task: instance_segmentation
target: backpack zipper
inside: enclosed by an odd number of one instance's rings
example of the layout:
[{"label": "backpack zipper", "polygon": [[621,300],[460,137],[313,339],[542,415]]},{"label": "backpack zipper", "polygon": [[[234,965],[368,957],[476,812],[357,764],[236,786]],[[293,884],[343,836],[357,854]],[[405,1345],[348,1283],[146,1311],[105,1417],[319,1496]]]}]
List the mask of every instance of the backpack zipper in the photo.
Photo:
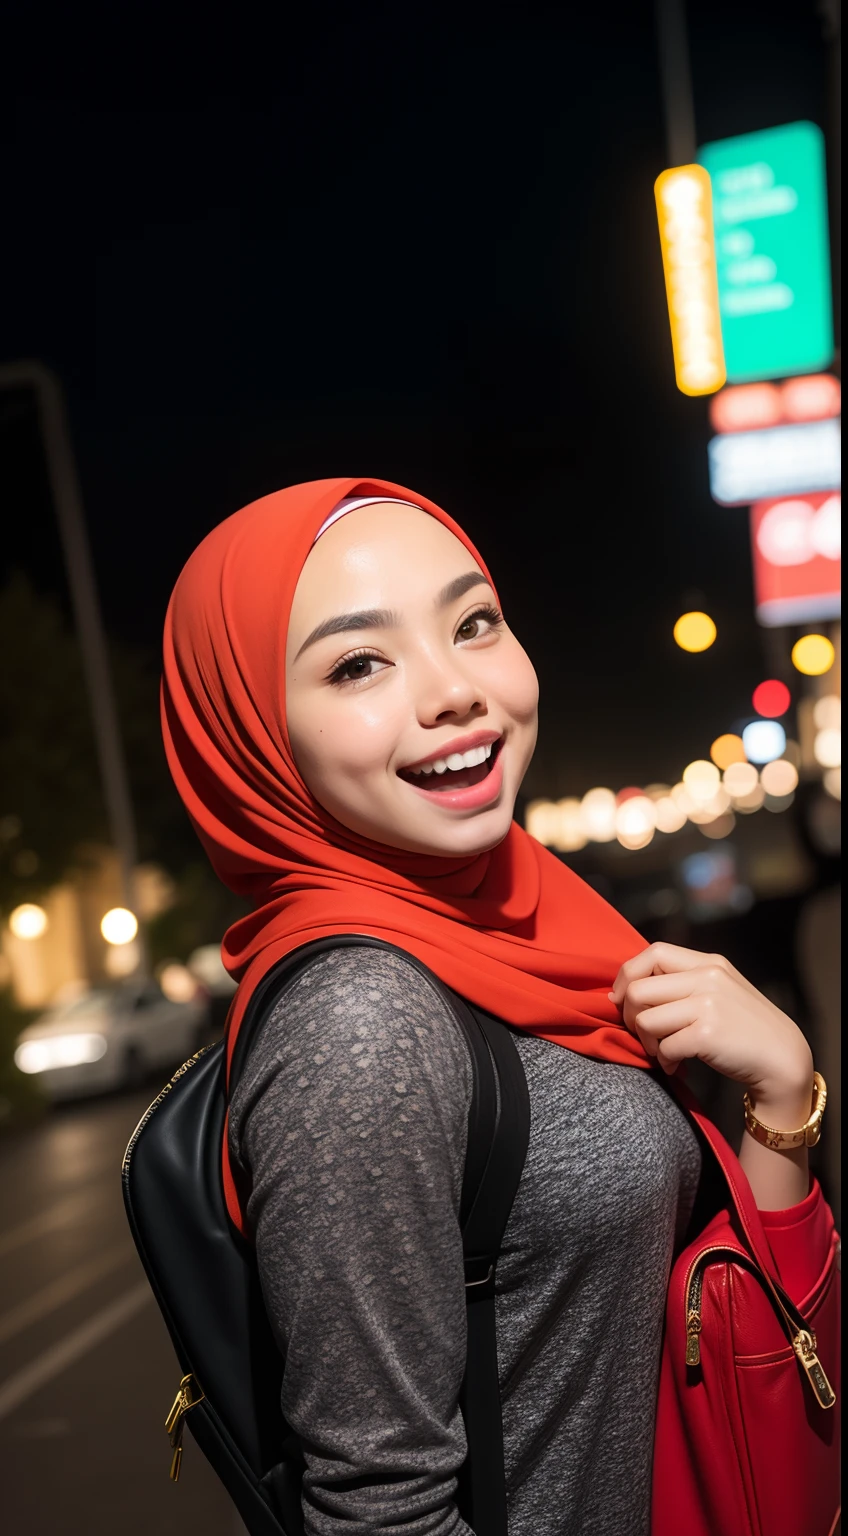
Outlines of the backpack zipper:
[{"label": "backpack zipper", "polygon": [[[715,1245],[701,1251],[692,1261],[687,1276],[684,1294],[684,1307],[686,1322],[686,1366],[700,1365],[700,1336],[702,1329],[702,1303],[704,1270],[707,1263],[722,1255],[746,1267],[757,1276],[761,1276],[760,1267],[741,1250],[725,1245]],[[833,1407],[836,1401],[835,1393],[816,1353],[817,1345],[815,1333],[806,1327],[798,1312],[794,1318],[784,1305],[776,1287],[770,1286],[782,1316],[782,1324],[797,1358],[803,1369],[818,1403],[824,1410]]]},{"label": "backpack zipper", "polygon": [[140,1135],[156,1110],[179,1079],[211,1049],[219,1042],[212,1042],[208,1045],[203,1047],[179,1067],[145,1111],[134,1130],[127,1145],[122,1162],[122,1178],[127,1179],[131,1158]]},{"label": "backpack zipper", "polygon": [[[189,1372],[181,1379],[176,1396],[165,1421],[165,1426],[173,1452],[170,1469],[170,1479],[175,1483],[179,1480],[182,1457],[182,1442],[185,1417],[189,1410],[205,1399],[205,1395],[193,1373]],[[122,1161],[122,1178],[125,1184],[128,1179],[131,1159],[139,1137],[154,1113],[175,1085],[217,1042],[212,1042],[196,1053],[179,1067],[145,1111],[130,1138]]]}]

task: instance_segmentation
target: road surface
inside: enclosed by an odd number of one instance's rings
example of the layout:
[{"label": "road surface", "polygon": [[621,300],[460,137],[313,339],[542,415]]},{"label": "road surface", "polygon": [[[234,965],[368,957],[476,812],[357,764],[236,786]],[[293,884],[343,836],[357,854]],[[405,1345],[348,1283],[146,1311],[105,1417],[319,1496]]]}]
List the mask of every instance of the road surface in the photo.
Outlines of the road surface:
[{"label": "road surface", "polygon": [[8,1536],[179,1536],[193,1530],[208,1536],[246,1536],[234,1508],[188,1432],[185,1436],[181,1478],[176,1486],[169,1481],[170,1451],[163,1423],[179,1382],[180,1370],[131,1241],[123,1210],[120,1183],[121,1158],[131,1131],[156,1089],[56,1109],[34,1128],[0,1138],[0,1482],[3,1488],[3,1524]]}]

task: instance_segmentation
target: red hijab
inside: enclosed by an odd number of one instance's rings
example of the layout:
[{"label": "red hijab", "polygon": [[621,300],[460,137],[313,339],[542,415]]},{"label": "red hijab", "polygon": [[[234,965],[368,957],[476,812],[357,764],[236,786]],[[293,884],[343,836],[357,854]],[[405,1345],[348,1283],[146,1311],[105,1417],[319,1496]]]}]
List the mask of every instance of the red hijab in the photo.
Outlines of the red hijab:
[{"label": "red hijab", "polygon": [[287,629],[296,583],[319,529],[343,497],[376,495],[413,502],[449,528],[486,572],[475,546],[449,516],[430,501],[390,482],[332,479],[293,486],[252,503],[213,529],[190,558],[175,587],[165,625],[162,718],[167,757],[179,792],[218,875],[232,890],[252,900],[254,911],[231,927],[223,941],[224,964],[240,983],[228,1024],[230,1053],[249,997],[264,973],[285,955],[312,940],[338,933],[365,933],[390,942],[416,956],[461,996],[514,1026],[600,1060],[649,1067],[650,1060],[607,996],[621,962],[645,946],[637,932],[581,879],[513,822],[505,841],[489,852],[454,859],[408,853],[370,841],[338,824],[310,794],[296,768],[286,729],[285,662]]}]

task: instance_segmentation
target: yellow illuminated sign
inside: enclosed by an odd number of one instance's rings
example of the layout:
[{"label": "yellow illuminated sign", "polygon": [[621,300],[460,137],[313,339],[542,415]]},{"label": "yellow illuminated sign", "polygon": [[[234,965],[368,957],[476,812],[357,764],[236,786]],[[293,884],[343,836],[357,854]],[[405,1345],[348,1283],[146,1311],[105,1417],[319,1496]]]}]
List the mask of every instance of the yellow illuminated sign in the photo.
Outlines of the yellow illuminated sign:
[{"label": "yellow illuminated sign", "polygon": [[677,385],[682,392],[693,397],[713,393],[725,385],[726,375],[719,304],[710,176],[703,167],[693,164],[664,171],[656,180],[655,190]]}]

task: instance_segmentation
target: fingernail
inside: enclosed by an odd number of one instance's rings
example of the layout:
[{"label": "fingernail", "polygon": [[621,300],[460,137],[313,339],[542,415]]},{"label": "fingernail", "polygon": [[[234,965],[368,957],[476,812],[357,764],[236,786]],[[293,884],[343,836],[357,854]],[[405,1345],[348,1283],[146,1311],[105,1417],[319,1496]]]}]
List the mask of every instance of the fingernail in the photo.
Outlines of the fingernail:
[{"label": "fingernail", "polygon": [[615,1003],[616,1001],[616,995],[614,992],[610,991],[608,994],[608,999]]}]

